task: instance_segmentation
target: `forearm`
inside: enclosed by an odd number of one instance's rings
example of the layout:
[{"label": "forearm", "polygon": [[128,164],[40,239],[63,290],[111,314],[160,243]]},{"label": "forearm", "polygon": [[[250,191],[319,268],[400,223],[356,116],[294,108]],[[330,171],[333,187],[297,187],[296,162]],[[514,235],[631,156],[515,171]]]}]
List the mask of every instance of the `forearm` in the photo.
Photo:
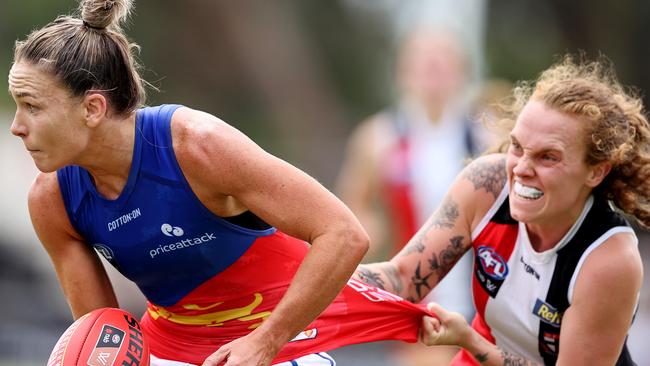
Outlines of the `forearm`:
[{"label": "forearm", "polygon": [[286,293],[268,318],[257,331],[270,339],[277,340],[276,345],[278,349],[306,327],[327,307],[342,289],[365,253],[367,246],[367,238],[360,239],[356,236],[344,238],[337,235],[324,235],[313,241],[312,246],[295,275]]},{"label": "forearm", "polygon": [[522,357],[503,350],[491,343],[475,331],[476,330],[471,329],[466,343],[461,346],[466,350],[483,366],[537,366],[542,366],[535,362],[527,360]]},{"label": "forearm", "polygon": [[65,253],[65,258],[57,257],[52,259],[61,288],[68,303],[74,319],[76,319],[93,310],[104,307],[119,307],[116,296],[109,278],[100,261],[94,253],[88,253],[84,250],[79,251],[69,250]]},{"label": "forearm", "polygon": [[353,276],[357,280],[393,293],[404,298],[408,297],[406,285],[404,285],[405,281],[401,276],[397,266],[391,262],[378,262],[380,263],[363,264],[359,265]]}]

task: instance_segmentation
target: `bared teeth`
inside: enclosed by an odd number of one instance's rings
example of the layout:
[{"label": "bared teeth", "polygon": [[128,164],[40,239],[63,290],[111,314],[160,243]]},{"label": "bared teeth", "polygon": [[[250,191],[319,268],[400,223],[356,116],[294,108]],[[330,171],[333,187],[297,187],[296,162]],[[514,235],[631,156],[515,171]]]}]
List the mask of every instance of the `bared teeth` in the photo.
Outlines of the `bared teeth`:
[{"label": "bared teeth", "polygon": [[522,185],[520,182],[516,181],[514,183],[514,192],[519,196],[529,199],[537,199],[543,196],[543,192],[539,190],[536,188]]}]

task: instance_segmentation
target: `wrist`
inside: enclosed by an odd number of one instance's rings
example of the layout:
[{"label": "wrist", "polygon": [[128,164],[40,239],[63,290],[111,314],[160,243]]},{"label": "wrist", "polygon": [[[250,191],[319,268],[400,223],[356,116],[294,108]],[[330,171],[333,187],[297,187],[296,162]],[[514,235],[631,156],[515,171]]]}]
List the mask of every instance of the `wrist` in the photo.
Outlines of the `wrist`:
[{"label": "wrist", "polygon": [[480,343],[478,337],[480,337],[476,331],[468,324],[466,324],[463,330],[460,334],[458,346],[459,346],[471,352],[475,350],[473,349]]},{"label": "wrist", "polygon": [[266,319],[260,327],[256,328],[250,335],[256,337],[262,342],[266,343],[270,350],[276,353],[280,351],[287,342],[292,339],[292,335],[290,333],[286,328],[278,325],[274,326]]},{"label": "wrist", "polygon": [[486,360],[487,360],[488,354],[492,353],[494,345],[482,336],[475,330],[469,326],[469,331],[466,335],[463,341],[459,345],[468,352],[478,361],[483,365]]}]

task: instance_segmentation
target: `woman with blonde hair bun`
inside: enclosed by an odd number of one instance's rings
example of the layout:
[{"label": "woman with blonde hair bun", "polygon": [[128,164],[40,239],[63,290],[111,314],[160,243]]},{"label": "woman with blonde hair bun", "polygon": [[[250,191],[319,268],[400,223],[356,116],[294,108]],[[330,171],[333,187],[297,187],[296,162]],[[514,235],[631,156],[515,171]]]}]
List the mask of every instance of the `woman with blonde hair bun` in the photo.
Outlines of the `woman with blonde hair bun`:
[{"label": "woman with blonde hair bun", "polygon": [[[18,107],[10,131],[21,139],[40,172],[30,190],[28,204],[33,226],[52,261],[60,283],[75,318],[101,307],[118,307],[116,296],[94,248],[122,273],[137,284],[149,301],[141,324],[151,347],[151,365],[268,365],[277,361],[287,365],[332,365],[330,356],[302,346],[310,344],[310,335],[301,333],[334,299],[343,288],[367,249],[368,237],[352,213],[316,180],[284,161],[270,155],[236,129],[212,115],[175,104],[144,108],[145,93],[133,52],[138,46],[127,39],[120,27],[134,5],[128,0],[81,0],[80,17],[61,16],[16,44],[13,64],[9,74],[9,90]],[[298,334],[304,341],[283,347]]]}]

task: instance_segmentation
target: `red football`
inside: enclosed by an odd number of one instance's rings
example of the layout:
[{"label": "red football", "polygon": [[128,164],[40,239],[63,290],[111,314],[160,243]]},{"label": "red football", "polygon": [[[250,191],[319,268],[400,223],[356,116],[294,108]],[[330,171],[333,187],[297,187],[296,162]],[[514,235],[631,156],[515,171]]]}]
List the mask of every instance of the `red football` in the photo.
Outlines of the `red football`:
[{"label": "red football", "polygon": [[126,311],[115,308],[102,308],[93,311],[77,319],[62,335],[57,342],[46,365],[49,366],[149,366],[149,347],[142,333],[139,322],[133,315]]}]

